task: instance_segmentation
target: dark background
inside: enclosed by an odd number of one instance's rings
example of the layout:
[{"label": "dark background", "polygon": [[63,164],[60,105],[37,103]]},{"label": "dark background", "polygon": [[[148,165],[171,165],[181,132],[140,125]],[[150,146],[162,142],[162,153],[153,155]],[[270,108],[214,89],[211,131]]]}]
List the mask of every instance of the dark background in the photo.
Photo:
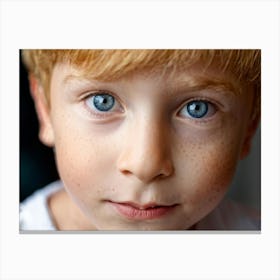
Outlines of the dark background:
[{"label": "dark background", "polygon": [[53,150],[45,146],[38,140],[38,122],[34,107],[33,101],[30,94],[28,80],[26,71],[20,60],[20,202],[37,189],[42,187],[58,178],[58,176],[55,165]]},{"label": "dark background", "polygon": [[[22,62],[20,62],[20,202],[37,189],[43,187],[47,184],[58,179],[58,176],[56,168],[52,149],[43,145],[38,138],[38,122],[34,107],[33,101],[30,94],[29,89],[27,74]],[[261,132],[259,128],[254,139],[250,155],[239,163],[236,174],[229,191],[228,196],[242,203],[260,210],[261,206]]]}]

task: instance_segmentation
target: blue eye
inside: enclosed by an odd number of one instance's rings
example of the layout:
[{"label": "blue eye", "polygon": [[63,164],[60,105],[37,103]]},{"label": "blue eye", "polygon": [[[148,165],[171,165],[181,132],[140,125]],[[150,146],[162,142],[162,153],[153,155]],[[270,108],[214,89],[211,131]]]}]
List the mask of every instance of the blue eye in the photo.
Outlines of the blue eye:
[{"label": "blue eye", "polygon": [[206,102],[202,101],[192,101],[186,105],[187,107],[187,111],[189,115],[195,118],[201,118],[207,114],[208,110],[208,104]]},{"label": "blue eye", "polygon": [[99,111],[105,112],[106,111],[110,111],[114,106],[115,102],[115,98],[112,96],[108,94],[96,94],[98,95],[94,95],[92,101],[95,108]]},{"label": "blue eye", "polygon": [[208,117],[214,114],[215,113],[215,109],[213,105],[210,103],[206,101],[200,100],[194,100],[189,102],[181,109],[180,114],[181,115],[185,117],[187,116],[188,117],[195,118],[197,119],[205,117],[207,115]]}]

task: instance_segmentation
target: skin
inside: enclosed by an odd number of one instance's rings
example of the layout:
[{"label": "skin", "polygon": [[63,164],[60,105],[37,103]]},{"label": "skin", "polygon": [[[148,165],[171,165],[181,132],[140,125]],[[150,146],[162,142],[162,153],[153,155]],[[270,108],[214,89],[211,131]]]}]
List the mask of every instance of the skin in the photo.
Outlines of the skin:
[{"label": "skin", "polygon": [[[106,82],[76,78],[77,70],[66,64],[58,64],[53,71],[50,89],[51,107],[46,106],[43,89],[35,79],[31,78],[31,86],[40,122],[40,138],[46,144],[54,147],[59,174],[66,188],[52,196],[49,202],[51,212],[59,230],[182,230],[195,228],[195,224],[213,210],[223,198],[233,177],[237,162],[248,152],[254,128],[251,118],[253,95],[251,89],[243,88],[240,94],[233,91],[241,86],[230,73],[222,73],[213,67],[203,72],[198,66],[178,71],[173,75],[162,75],[158,72],[148,73],[135,73],[116,81]],[[177,205],[167,214],[155,219],[131,219],[123,216],[113,207],[111,202],[128,202],[144,205],[152,202],[160,205]],[[199,119],[192,118],[181,110],[192,99],[202,99],[211,102],[209,115]],[[117,105],[109,112],[97,112],[92,103],[92,94],[100,93],[106,91],[115,97]],[[199,87],[200,81],[204,79],[218,78],[233,85],[230,90],[219,87],[209,88]],[[193,81],[199,86],[193,88]]]}]

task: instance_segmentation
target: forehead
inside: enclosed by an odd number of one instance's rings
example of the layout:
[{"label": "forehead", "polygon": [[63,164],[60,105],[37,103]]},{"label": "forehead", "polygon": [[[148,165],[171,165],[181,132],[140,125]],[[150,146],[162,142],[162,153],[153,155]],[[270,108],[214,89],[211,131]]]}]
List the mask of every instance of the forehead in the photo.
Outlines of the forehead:
[{"label": "forehead", "polygon": [[179,89],[186,86],[193,89],[208,88],[214,88],[218,90],[229,91],[234,93],[238,93],[241,85],[238,79],[229,71],[223,71],[213,64],[207,67],[202,63],[199,62],[188,66],[165,69],[158,67],[158,68],[134,70],[134,71],[118,77],[112,78],[101,77],[94,72],[86,72],[83,67],[75,66],[68,63],[61,63],[56,65],[53,72],[53,75],[55,79],[59,77],[60,82],[63,86],[72,87],[81,84],[90,84],[93,82],[103,84],[129,83],[133,84],[139,81],[152,82],[153,84],[167,87],[171,90]]}]

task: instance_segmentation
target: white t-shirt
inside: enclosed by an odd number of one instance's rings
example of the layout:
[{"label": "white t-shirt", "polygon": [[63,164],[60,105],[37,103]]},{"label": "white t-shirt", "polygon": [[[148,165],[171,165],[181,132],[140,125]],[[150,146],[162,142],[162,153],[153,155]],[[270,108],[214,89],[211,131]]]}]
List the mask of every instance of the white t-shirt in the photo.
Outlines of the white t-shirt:
[{"label": "white t-shirt", "polygon": [[[235,202],[225,198],[213,211],[195,225],[195,230],[260,230],[260,218],[255,212]],[[46,230],[53,231],[57,230],[54,224],[48,205],[48,198],[63,187],[62,183],[59,180],[37,191],[20,204],[20,230]]]}]

